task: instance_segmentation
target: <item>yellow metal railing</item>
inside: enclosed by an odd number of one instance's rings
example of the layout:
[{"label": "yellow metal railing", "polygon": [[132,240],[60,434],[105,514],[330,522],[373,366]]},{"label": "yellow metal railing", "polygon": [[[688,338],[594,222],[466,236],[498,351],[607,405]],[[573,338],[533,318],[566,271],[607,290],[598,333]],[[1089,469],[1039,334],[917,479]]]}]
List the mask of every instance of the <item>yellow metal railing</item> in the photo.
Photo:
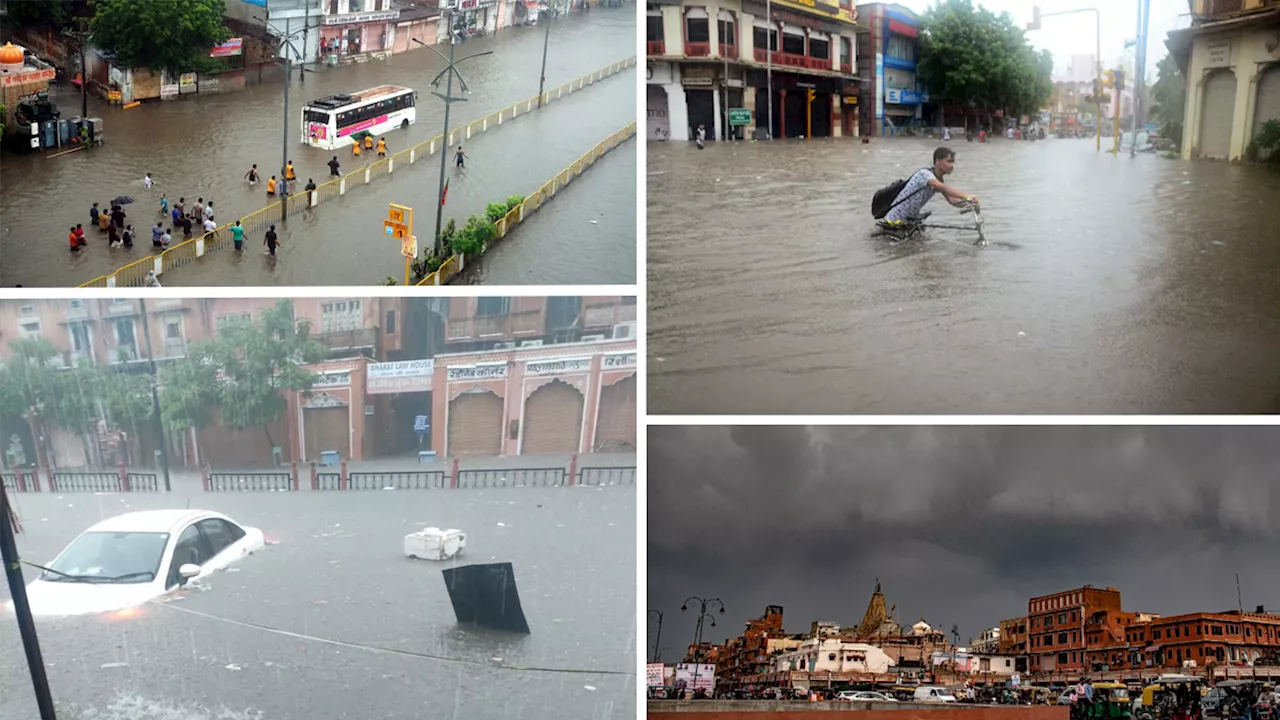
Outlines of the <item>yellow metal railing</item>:
[{"label": "yellow metal railing", "polygon": [[[567,168],[556,175],[495,223],[496,241],[505,237],[514,228],[539,209],[544,203],[607,153],[636,135],[637,123],[633,121],[621,130],[612,134],[576,160]],[[445,285],[465,267],[464,256],[453,254],[435,271],[427,276],[416,285]]]},{"label": "yellow metal railing", "polygon": [[[440,135],[375,161],[369,165],[322,184],[310,193],[301,189],[287,199],[290,217],[349,192],[354,186],[367,184],[378,178],[393,174],[395,169],[406,166],[471,138],[475,135],[489,131],[552,102],[635,66],[638,57],[631,57],[547,91],[542,95],[526,99],[451,130],[445,143]],[[144,285],[148,272],[154,270],[157,275],[192,262],[210,252],[231,245],[231,235],[225,225],[209,233],[183,241],[157,254],[139,260],[81,285],[80,287],[127,287]],[[248,234],[262,233],[273,223],[279,222],[281,213],[279,200],[242,218],[241,223]],[[447,262],[440,270],[453,267]],[[461,270],[460,262],[452,275]]]}]

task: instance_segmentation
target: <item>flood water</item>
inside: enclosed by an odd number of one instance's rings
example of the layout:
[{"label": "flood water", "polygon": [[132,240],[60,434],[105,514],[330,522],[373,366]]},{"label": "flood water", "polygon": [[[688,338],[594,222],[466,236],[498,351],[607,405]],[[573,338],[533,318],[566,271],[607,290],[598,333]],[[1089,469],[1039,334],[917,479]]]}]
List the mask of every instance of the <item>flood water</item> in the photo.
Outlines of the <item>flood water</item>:
[{"label": "flood water", "polygon": [[[921,413],[1266,413],[1280,411],[1280,175],[1257,167],[1096,154],[1092,141],[957,143],[956,171],[946,181],[981,197],[988,245],[974,248],[975,233],[934,229],[926,238],[895,243],[874,237],[869,198],[876,190],[929,164],[936,141],[875,138],[869,146],[843,139],[708,145],[648,143],[649,400],[654,413]],[[962,225],[966,218],[937,197],[927,205],[936,223]]]},{"label": "flood water", "polygon": [[[77,534],[101,518],[137,510],[184,506],[222,511],[243,524],[262,528],[273,544],[176,599],[146,606],[134,617],[100,616],[36,619],[59,717],[143,720],[269,718],[276,720],[441,718],[493,720],[626,719],[635,717],[635,486],[618,487],[267,494],[120,494],[13,495],[25,528],[17,540],[24,559],[39,563],[52,559]],[[451,564],[512,561],[531,636],[511,636],[457,625],[440,571]],[[23,720],[38,717],[14,615],[0,610],[0,718]],[[454,560],[439,563],[410,560],[402,554],[402,537],[425,526],[456,527],[468,532],[468,547]],[[356,645],[395,649],[428,657],[369,651]],[[621,672],[610,674],[556,672],[568,669]]]},{"label": "flood water", "polygon": [[[214,199],[219,223],[231,222],[267,204],[263,183],[251,189],[242,177],[254,162],[266,177],[278,173],[281,161],[283,81],[246,86],[245,91],[144,105],[126,112],[91,100],[90,113],[104,118],[107,141],[102,148],[55,158],[5,152],[0,169],[0,281],[7,285],[75,286],[150,254],[149,235],[161,191],[173,202],[179,197]],[[165,278],[166,284],[197,285],[278,284],[373,284],[403,268],[396,248],[374,254],[371,243],[388,244],[380,230],[388,201],[418,206],[432,216],[417,223],[417,233],[424,245],[432,235],[437,178],[414,164],[415,179],[385,178],[317,208],[311,223],[295,221],[280,237],[286,251],[275,265],[256,253],[262,238],[249,245],[255,255],[240,262],[204,262],[178,269]],[[468,143],[473,167],[463,183],[451,183],[448,209],[461,220],[498,198],[531,192],[581,154],[635,117],[634,68],[518,120],[512,126],[478,135]],[[441,133],[444,105],[430,94],[429,82],[445,65],[435,53],[422,48],[383,60],[334,68],[319,67],[300,84],[295,75],[290,88],[290,154],[303,186],[309,177],[324,183],[332,153],[297,144],[300,103],[322,96],[387,83],[412,86],[420,92],[416,125],[386,136],[392,153]],[[541,27],[505,29],[497,35],[470,40],[456,47],[458,56],[491,50],[495,53],[459,65],[472,92],[450,112],[453,128],[537,94],[545,31]],[[634,55],[635,7],[627,6],[573,14],[552,24],[545,84],[549,89]],[[133,196],[128,220],[143,237],[131,251],[110,251],[95,229],[88,232],[90,248],[72,257],[66,250],[67,226],[88,222],[88,208],[95,200],[104,208],[116,195]],[[79,115],[79,94],[60,89],[53,93],[66,116]],[[338,153],[344,174],[375,159],[366,154],[356,161],[347,150]],[[540,113],[548,113],[536,135],[517,129]],[[147,171],[157,182],[150,193],[141,184]],[[634,255],[616,262],[634,269]],[[608,94],[619,83],[632,92]],[[594,263],[613,267],[607,257]]]}]

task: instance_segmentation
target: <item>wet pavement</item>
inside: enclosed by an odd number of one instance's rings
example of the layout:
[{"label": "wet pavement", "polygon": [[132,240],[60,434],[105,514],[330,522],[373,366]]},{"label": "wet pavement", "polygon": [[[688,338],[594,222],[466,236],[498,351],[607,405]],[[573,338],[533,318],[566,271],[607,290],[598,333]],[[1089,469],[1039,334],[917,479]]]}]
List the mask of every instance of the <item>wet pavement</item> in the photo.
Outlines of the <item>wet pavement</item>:
[{"label": "wet pavement", "polygon": [[[1280,409],[1280,175],[1257,167],[1098,155],[1086,141],[956,143],[957,171],[947,181],[981,197],[989,245],[974,248],[975,234],[934,229],[926,239],[895,243],[871,237],[870,196],[881,187],[930,164],[935,141],[876,139],[870,145],[832,140],[713,144],[700,153],[690,144],[648,143],[649,408],[654,413],[828,414],[1083,413],[1271,413]],[[927,207],[936,223],[962,225],[965,218],[936,197]]]},{"label": "wet pavement", "polygon": [[[127,112],[91,102],[90,112],[104,117],[108,141],[101,149],[54,158],[6,153],[0,168],[0,282],[6,285],[78,285],[149,254],[146,238],[130,252],[107,250],[95,231],[89,231],[90,250],[69,258],[65,239],[67,225],[88,221],[88,206],[124,194],[135,197],[128,220],[138,229],[153,225],[159,196],[214,199],[220,222],[228,222],[266,205],[263,185],[251,190],[242,177],[253,162],[269,177],[281,161],[282,81],[249,86],[242,92],[149,104]],[[388,201],[434,209],[438,169],[435,156],[410,166],[414,179],[391,177],[351,191],[345,199],[325,203],[283,235],[285,253],[273,267],[256,252],[237,263],[215,255],[209,263],[177,269],[166,282],[187,285],[292,284],[372,284],[404,268],[396,249],[386,250],[380,227]],[[463,182],[450,182],[449,209],[462,215],[477,212],[495,198],[532,191],[588,149],[635,118],[634,68],[467,142],[472,167]],[[320,183],[327,180],[329,152],[296,144],[300,103],[323,95],[386,83],[414,86],[421,94],[416,125],[386,136],[392,153],[435,136],[442,128],[443,104],[430,95],[428,82],[445,64],[430,50],[418,50],[379,61],[319,70],[291,86],[290,152],[302,186],[310,176]],[[473,94],[450,113],[454,128],[537,94],[544,28],[510,28],[497,35],[471,40],[458,47],[459,56],[492,49],[496,53],[461,65]],[[635,7],[628,5],[562,17],[551,29],[546,86],[551,88],[624,59],[634,46]],[[55,95],[65,112],[78,114],[78,95]],[[431,237],[434,214],[417,222],[419,239]],[[357,167],[348,150],[338,153],[344,174]],[[157,181],[153,191],[145,191],[140,180],[149,171]],[[634,253],[617,264],[634,268]]]},{"label": "wet pavement", "polygon": [[633,138],[608,153],[569,186],[485,254],[482,260],[469,266],[455,283],[482,284],[634,284],[636,280],[636,175],[638,138]]},{"label": "wet pavement", "polygon": [[[325,493],[122,495],[19,495],[16,503],[26,528],[17,538],[24,560],[45,562],[97,519],[135,510],[187,506],[220,511],[243,523],[262,528],[273,545],[239,563],[235,572],[214,574],[208,585],[161,604],[146,605],[135,617],[103,616],[37,620],[38,630],[60,718],[198,719],[257,718],[308,720],[312,718],[594,719],[617,720],[635,717],[635,487]],[[531,636],[512,636],[457,626],[439,570],[452,564],[409,560],[402,555],[402,536],[429,524],[468,531],[468,547],[455,563],[513,561]],[[37,717],[18,632],[10,611],[0,612],[0,718],[19,720]],[[620,675],[505,669],[501,667],[622,671]],[[425,657],[360,649],[361,644],[431,656]],[[308,637],[320,637],[351,645],[326,644]]]}]

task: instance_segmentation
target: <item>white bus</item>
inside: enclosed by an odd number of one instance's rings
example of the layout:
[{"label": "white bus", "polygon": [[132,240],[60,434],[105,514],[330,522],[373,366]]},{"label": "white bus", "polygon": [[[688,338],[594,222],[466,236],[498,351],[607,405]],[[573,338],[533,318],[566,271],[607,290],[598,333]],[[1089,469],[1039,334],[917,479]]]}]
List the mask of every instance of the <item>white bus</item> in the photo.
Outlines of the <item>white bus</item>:
[{"label": "white bus", "polygon": [[416,92],[410,88],[388,85],[383,85],[354,93],[334,95],[310,102],[302,108],[302,142],[313,147],[333,150],[350,144],[352,135],[364,132],[379,136],[397,128],[404,128],[416,122]]}]

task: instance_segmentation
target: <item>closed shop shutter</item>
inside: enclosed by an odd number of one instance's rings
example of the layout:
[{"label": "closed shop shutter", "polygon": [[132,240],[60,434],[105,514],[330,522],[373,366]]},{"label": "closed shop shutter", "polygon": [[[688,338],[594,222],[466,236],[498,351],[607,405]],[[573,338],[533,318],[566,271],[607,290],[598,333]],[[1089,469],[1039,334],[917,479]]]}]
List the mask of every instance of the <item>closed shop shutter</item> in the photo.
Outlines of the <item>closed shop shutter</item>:
[{"label": "closed shop shutter", "polygon": [[1229,155],[1236,90],[1236,78],[1233,72],[1226,70],[1215,72],[1206,83],[1202,103],[1203,113],[1201,126],[1199,148],[1201,157],[1227,160]]},{"label": "closed shop shutter", "polygon": [[491,391],[482,390],[462,393],[450,402],[446,444],[448,455],[480,455],[497,456],[501,454],[502,435],[503,399]]},{"label": "closed shop shutter", "polygon": [[350,445],[349,406],[304,410],[304,416],[307,460],[320,460],[320,453],[327,451],[336,451],[340,453],[340,458],[350,459]]},{"label": "closed shop shutter", "polygon": [[1264,72],[1259,80],[1255,108],[1255,126],[1253,130],[1254,138],[1260,130],[1262,125],[1269,120],[1280,120],[1280,63],[1273,63]]},{"label": "closed shop shutter", "polygon": [[666,141],[670,135],[668,99],[666,90],[660,86],[649,84],[647,88],[647,140]]},{"label": "closed shop shutter", "polygon": [[584,399],[582,393],[574,387],[558,379],[536,389],[526,402],[524,414],[524,431],[521,454],[550,453],[577,453],[581,434]]},{"label": "closed shop shutter", "polygon": [[593,450],[597,452],[611,452],[634,451],[636,434],[637,398],[636,379],[634,375],[602,387],[596,431],[595,444]]}]

